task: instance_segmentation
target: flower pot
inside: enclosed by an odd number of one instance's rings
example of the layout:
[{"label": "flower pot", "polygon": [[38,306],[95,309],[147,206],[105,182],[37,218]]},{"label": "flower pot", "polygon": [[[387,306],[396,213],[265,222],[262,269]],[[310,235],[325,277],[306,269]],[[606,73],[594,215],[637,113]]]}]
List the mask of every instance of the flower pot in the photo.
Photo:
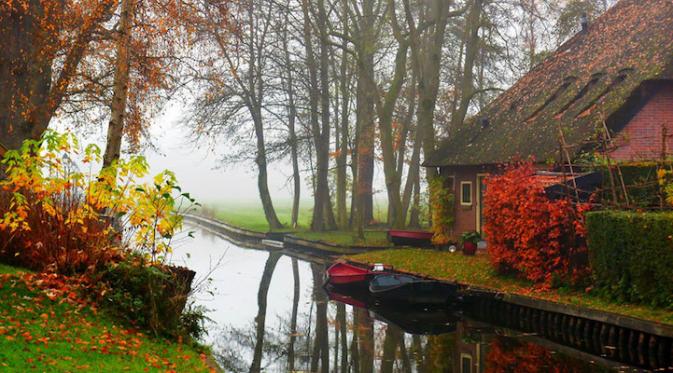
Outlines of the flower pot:
[{"label": "flower pot", "polygon": [[477,250],[477,246],[475,243],[471,242],[464,242],[463,245],[463,254],[466,255],[475,255]]}]

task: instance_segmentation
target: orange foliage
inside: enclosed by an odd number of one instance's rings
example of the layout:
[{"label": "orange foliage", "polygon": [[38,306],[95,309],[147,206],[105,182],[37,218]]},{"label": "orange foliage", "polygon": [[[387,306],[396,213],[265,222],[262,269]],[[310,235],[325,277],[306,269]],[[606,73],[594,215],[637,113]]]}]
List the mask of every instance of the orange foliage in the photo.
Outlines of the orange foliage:
[{"label": "orange foliage", "polygon": [[488,241],[489,252],[492,263],[501,272],[513,272],[544,287],[557,286],[562,282],[575,284],[585,276],[587,271],[587,253],[583,212],[588,209],[588,204],[575,204],[566,199],[550,200],[545,194],[543,185],[533,177],[535,172],[532,162],[514,164],[506,168],[503,174],[489,177],[486,181],[487,186],[484,200],[486,221],[484,228]]},{"label": "orange foliage", "polygon": [[486,359],[486,367],[485,372],[492,373],[518,372],[523,373],[551,372],[555,373],[568,372],[575,372],[581,369],[579,366],[573,366],[571,362],[555,358],[556,355],[552,353],[544,347],[531,343],[522,342],[514,340],[507,340],[500,338],[495,338],[490,345]]}]

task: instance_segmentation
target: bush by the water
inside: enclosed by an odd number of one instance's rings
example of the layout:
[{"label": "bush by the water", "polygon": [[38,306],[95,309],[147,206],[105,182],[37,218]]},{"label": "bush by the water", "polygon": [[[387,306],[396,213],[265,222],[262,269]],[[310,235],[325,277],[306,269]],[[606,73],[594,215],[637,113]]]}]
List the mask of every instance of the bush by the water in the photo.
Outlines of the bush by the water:
[{"label": "bush by the water", "polygon": [[196,273],[186,268],[157,265],[144,266],[140,261],[130,258],[123,262],[110,265],[100,276],[109,290],[102,293],[102,303],[110,309],[115,310],[119,317],[125,318],[139,327],[148,329],[157,334],[174,336],[183,335],[195,335],[202,334],[201,323],[204,315],[197,315],[184,312]]},{"label": "bush by the water", "polygon": [[7,178],[0,179],[0,240],[0,256],[19,261],[21,265],[40,271],[50,271],[62,274],[92,273],[132,251],[141,254],[149,263],[160,263],[170,248],[173,237],[182,227],[183,214],[193,208],[194,200],[180,189],[173,173],[165,170],[155,176],[152,183],[140,183],[139,180],[147,176],[149,168],[143,157],[135,156],[127,160],[119,160],[111,166],[98,171],[96,166],[101,160],[100,149],[93,145],[81,148],[74,136],[49,131],[39,140],[27,140],[19,150],[7,151],[1,163]]},{"label": "bush by the water", "polygon": [[150,184],[138,181],[148,176],[149,168],[144,158],[139,156],[119,160],[99,171],[97,167],[101,160],[100,149],[92,144],[82,150],[74,136],[48,131],[40,140],[27,140],[20,149],[6,152],[0,166],[6,177],[0,179],[0,259],[38,271],[78,277],[83,289],[97,289],[89,294],[94,298],[102,297],[105,304],[140,327],[146,327],[158,334],[179,335],[198,334],[200,315],[183,313],[194,275],[193,271],[167,266],[165,260],[175,234],[181,230],[184,214],[194,208],[196,204],[189,194],[182,192],[173,173],[164,171],[155,176]]},{"label": "bush by the water", "polygon": [[485,230],[491,262],[500,273],[515,273],[544,287],[553,287],[569,284],[574,285],[585,279],[587,272],[587,263],[583,212],[589,207],[585,204],[576,204],[567,199],[550,200],[545,193],[543,184],[534,177],[535,171],[533,164],[529,162],[508,166],[502,174],[492,176],[486,179],[486,192],[484,198]]},{"label": "bush by the water", "polygon": [[655,212],[597,211],[586,215],[590,261],[596,288],[602,293],[616,300],[649,304],[655,306],[673,308],[673,231],[673,212]]}]

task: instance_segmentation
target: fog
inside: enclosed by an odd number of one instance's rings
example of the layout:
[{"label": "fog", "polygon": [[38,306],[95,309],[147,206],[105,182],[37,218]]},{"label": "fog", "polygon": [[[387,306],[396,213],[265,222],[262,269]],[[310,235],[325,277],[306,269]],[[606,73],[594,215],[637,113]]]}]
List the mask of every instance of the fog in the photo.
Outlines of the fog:
[{"label": "fog", "polygon": [[[183,114],[188,110],[181,101],[168,102],[160,115],[154,119],[150,128],[151,146],[145,146],[142,152],[149,164],[151,176],[167,168],[175,173],[183,190],[188,192],[202,204],[219,204],[230,205],[261,206],[258,195],[256,165],[251,161],[243,161],[233,164],[224,164],[221,159],[222,149],[232,145],[220,139],[221,145],[214,145],[209,141],[194,142],[189,128],[182,124]],[[269,187],[275,204],[290,204],[292,199],[291,166],[289,161],[277,161],[269,164]],[[57,120],[52,127],[59,131],[75,131],[83,144],[96,143],[104,150],[106,129],[74,129],[67,123]],[[385,197],[382,169],[375,167],[375,204],[379,206],[385,205]],[[302,172],[302,206],[312,205],[312,198],[309,172]]]}]

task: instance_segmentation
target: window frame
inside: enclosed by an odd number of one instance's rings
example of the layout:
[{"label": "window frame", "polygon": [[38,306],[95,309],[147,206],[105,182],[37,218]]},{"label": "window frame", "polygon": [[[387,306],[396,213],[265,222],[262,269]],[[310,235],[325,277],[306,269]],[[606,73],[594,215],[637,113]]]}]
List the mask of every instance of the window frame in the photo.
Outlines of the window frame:
[{"label": "window frame", "polygon": [[[461,181],[460,184],[460,202],[461,206],[473,206],[474,202],[473,194],[474,190],[472,181]],[[465,202],[465,191],[464,187],[465,185],[469,185],[469,202]]]}]

